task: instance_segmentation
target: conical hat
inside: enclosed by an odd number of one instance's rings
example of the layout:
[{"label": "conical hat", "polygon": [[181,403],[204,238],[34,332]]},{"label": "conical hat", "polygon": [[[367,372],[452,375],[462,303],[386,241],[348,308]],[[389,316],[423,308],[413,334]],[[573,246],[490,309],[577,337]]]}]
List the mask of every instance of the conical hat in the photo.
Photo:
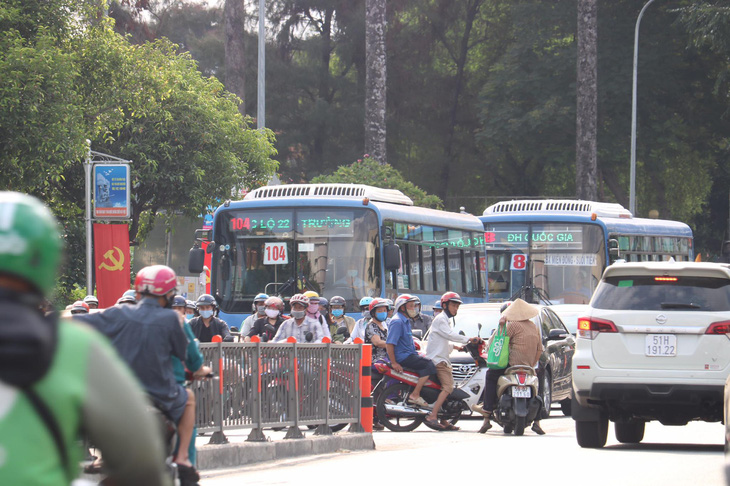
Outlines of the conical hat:
[{"label": "conical hat", "polygon": [[538,309],[534,306],[521,299],[518,298],[506,309],[502,315],[509,321],[517,321],[528,320],[538,315]]}]

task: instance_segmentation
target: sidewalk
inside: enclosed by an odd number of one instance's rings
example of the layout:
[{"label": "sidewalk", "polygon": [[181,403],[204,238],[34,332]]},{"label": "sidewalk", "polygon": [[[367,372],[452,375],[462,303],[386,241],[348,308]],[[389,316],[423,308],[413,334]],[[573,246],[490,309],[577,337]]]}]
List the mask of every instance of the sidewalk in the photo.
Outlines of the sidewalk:
[{"label": "sidewalk", "polygon": [[375,450],[375,444],[371,433],[353,433],[347,432],[347,428],[330,436],[315,436],[313,431],[301,426],[304,439],[285,439],[286,430],[276,431],[268,429],[264,430],[265,442],[246,442],[252,429],[234,429],[224,431],[229,443],[217,445],[209,444],[212,433],[196,437],[198,470],[205,470],[236,467],[256,463],[308,455],[323,454],[340,451],[363,450]]}]

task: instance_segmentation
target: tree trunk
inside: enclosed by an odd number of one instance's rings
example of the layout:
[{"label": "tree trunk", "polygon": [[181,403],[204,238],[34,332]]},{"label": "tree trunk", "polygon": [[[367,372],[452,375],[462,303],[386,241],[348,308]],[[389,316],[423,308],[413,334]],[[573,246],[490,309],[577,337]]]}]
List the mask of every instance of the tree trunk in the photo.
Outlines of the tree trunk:
[{"label": "tree trunk", "polygon": [[237,95],[242,101],[239,107],[239,112],[245,116],[245,61],[244,38],[244,23],[245,19],[244,0],[226,0],[224,5],[225,63],[225,85],[227,90]]},{"label": "tree trunk", "polygon": [[366,61],[365,126],[365,152],[382,164],[387,163],[386,150],[386,70],[387,66],[385,47],[386,12],[386,0],[366,0]]},{"label": "tree trunk", "polygon": [[578,0],[577,43],[578,50],[577,61],[576,160],[576,195],[579,199],[590,200],[597,199],[597,52],[597,0]]}]

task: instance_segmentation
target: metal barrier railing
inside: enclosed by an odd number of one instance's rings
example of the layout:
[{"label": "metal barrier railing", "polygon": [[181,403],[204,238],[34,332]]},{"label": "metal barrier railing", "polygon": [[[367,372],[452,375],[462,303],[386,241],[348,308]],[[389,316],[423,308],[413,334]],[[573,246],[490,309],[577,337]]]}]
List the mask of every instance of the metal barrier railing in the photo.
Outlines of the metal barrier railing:
[{"label": "metal barrier railing", "polygon": [[252,428],[248,440],[265,440],[262,428],[289,428],[287,438],[302,437],[299,426],[317,426],[317,433],[328,434],[330,426],[338,424],[359,424],[361,419],[361,393],[360,389],[362,345],[287,343],[207,343],[199,345],[205,364],[213,368],[218,378],[214,380],[194,381],[192,385],[196,400],[196,425],[199,432],[214,432],[211,443],[226,442],[224,429]]}]

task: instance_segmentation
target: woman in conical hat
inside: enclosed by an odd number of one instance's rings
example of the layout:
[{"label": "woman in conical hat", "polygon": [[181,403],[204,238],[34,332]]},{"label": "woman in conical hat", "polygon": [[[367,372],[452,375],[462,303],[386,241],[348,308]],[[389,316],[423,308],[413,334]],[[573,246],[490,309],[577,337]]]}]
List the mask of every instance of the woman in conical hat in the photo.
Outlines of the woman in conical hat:
[{"label": "woman in conical hat", "polygon": [[[543,351],[542,337],[540,331],[531,319],[537,316],[539,312],[538,308],[518,298],[502,311],[502,315],[500,319],[500,325],[506,323],[506,334],[509,338],[509,367],[521,365],[535,368]],[[497,382],[500,376],[504,375],[507,369],[489,369],[486,376],[482,407],[475,406],[475,410],[484,415],[484,422],[479,432],[484,433],[491,428],[490,418],[497,401]],[[539,424],[539,419],[533,422],[532,430],[539,435],[545,434]]]}]

